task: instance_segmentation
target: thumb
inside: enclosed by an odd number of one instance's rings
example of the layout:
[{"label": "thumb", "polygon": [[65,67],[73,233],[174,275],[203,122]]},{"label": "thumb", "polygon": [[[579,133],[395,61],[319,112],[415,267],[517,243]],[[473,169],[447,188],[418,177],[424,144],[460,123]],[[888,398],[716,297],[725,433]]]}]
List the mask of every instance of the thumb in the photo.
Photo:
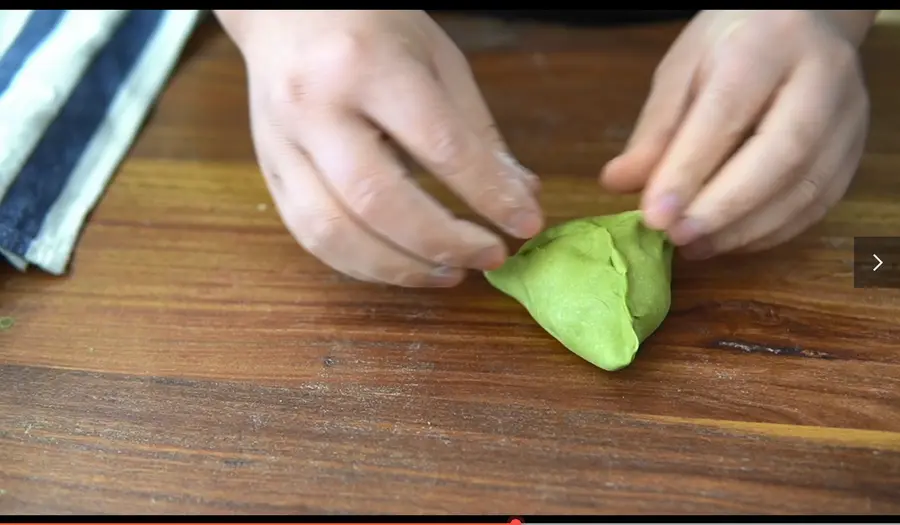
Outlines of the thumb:
[{"label": "thumb", "polygon": [[609,191],[621,193],[631,193],[643,189],[657,163],[660,161],[666,149],[676,133],[690,102],[693,80],[694,64],[679,58],[677,49],[673,49],[660,65],[654,76],[649,96],[642,109],[635,128],[623,152],[608,162],[601,172],[600,181]]}]

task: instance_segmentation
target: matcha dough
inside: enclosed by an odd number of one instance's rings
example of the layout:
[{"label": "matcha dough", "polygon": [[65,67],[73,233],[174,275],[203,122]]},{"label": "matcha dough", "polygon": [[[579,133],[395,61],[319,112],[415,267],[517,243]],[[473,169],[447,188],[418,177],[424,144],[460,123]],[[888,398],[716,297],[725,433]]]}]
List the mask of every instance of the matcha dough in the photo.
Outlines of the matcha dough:
[{"label": "matcha dough", "polygon": [[499,269],[485,273],[487,280],[496,288],[520,302],[540,325],[570,350],[600,368],[611,371],[626,367],[632,362],[641,343],[657,329],[667,315],[670,305],[671,262],[673,249],[662,232],[653,231],[643,225],[639,210],[613,215],[575,220],[549,229],[529,241]]}]

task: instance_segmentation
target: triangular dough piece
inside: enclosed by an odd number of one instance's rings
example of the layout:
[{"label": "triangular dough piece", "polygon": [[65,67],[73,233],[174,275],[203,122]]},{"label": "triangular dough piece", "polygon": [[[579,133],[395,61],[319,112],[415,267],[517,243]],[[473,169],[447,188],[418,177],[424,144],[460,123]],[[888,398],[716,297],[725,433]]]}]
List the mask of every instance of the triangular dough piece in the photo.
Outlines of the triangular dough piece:
[{"label": "triangular dough piece", "polygon": [[614,215],[575,220],[549,229],[529,241],[499,269],[485,273],[487,279],[495,287],[520,302],[540,325],[570,350],[600,368],[611,371],[626,367],[632,362],[641,343],[662,324],[670,308],[672,247],[663,233],[648,229],[642,223],[640,212],[633,211]]}]

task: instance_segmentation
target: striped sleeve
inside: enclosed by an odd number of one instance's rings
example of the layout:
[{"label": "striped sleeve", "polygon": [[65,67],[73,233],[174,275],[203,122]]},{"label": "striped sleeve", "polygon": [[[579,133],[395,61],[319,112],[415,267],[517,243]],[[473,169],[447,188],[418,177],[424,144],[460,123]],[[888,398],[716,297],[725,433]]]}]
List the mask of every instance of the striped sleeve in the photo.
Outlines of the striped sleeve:
[{"label": "striped sleeve", "polygon": [[0,254],[21,270],[32,264],[56,276],[64,273],[85,220],[133,142],[195,26],[201,12],[194,10],[38,10],[30,11],[0,11]]}]

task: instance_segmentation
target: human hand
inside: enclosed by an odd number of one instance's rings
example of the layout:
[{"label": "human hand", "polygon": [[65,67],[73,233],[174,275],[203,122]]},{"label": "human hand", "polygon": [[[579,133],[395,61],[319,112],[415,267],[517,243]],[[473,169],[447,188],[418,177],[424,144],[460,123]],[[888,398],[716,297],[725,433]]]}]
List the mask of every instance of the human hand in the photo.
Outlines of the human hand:
[{"label": "human hand", "polygon": [[698,15],[680,35],[655,72],[651,92],[624,152],[607,164],[600,179],[612,191],[632,192],[643,189],[641,205],[647,226],[665,231],[687,258],[703,258],[733,250],[754,251],[768,248],[789,240],[823,218],[829,209],[843,196],[859,164],[868,130],[869,102],[855,46],[865,33],[854,35],[824,11],[706,11]]},{"label": "human hand", "polygon": [[537,177],[513,161],[480,93],[464,56],[436,23],[422,11],[228,11],[216,13],[244,55],[248,71],[253,140],[260,166],[284,222],[301,245],[332,268],[360,280],[406,286],[453,286],[463,279],[467,268],[486,270],[498,267],[506,258],[506,246],[496,234],[473,223],[456,218],[410,179],[385,138],[390,137],[464,200],[472,209],[511,235],[527,239],[542,230],[543,216],[534,195],[539,186]]}]

